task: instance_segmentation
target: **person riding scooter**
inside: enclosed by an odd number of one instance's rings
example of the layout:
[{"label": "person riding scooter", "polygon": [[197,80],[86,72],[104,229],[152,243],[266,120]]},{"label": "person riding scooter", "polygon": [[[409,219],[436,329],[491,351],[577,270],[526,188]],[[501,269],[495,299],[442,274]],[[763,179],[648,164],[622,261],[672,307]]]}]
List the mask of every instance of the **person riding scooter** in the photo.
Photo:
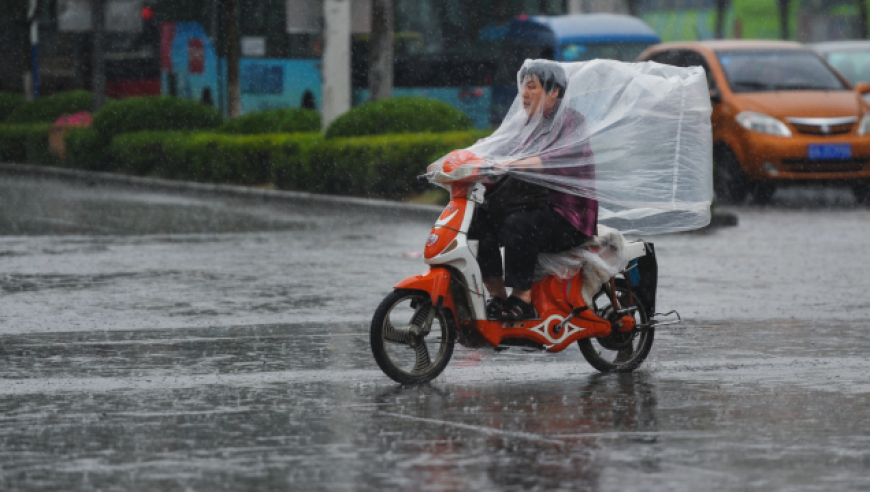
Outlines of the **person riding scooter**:
[{"label": "person riding scooter", "polygon": [[[598,203],[594,196],[595,167],[584,116],[575,109],[561,104],[567,85],[567,77],[561,65],[547,60],[535,60],[525,64],[518,74],[525,120],[514,135],[497,143],[500,155],[525,156],[516,160],[504,160],[494,164],[505,169],[505,174],[487,190],[483,206],[474,217],[468,238],[479,240],[478,260],[485,285],[492,296],[487,305],[487,315],[492,319],[515,321],[534,318],[537,314],[531,302],[531,291],[538,253],[553,253],[571,249],[587,241],[595,234],[598,214]],[[580,196],[546,188],[511,176],[511,170],[519,170],[575,177],[587,183],[592,193]],[[505,266],[503,271],[500,249],[505,247]],[[509,298],[505,287],[513,288]],[[570,160],[571,166],[561,165]]]},{"label": "person riding scooter", "polygon": [[[622,234],[645,235],[696,229],[709,223],[712,194],[712,143],[709,91],[702,67],[681,68],[653,63],[633,64],[604,60],[563,64],[527,59],[518,74],[518,95],[501,125],[488,137],[443,156],[427,166],[426,180],[450,191],[450,200],[429,231],[422,256],[429,270],[398,281],[373,313],[369,339],[374,359],[386,375],[402,384],[421,384],[436,378],[448,365],[456,343],[469,348],[536,349],[556,353],[576,344],[585,359],[601,372],[631,372],[650,354],[656,327],[680,321],[661,321],[655,311],[657,272],[654,244],[639,239],[627,241]],[[499,244],[506,245],[506,279],[501,279]],[[486,305],[487,294],[499,299]],[[590,242],[571,248],[594,234]],[[507,286],[513,287],[513,296],[507,297]],[[567,248],[557,253],[538,253]]]}]

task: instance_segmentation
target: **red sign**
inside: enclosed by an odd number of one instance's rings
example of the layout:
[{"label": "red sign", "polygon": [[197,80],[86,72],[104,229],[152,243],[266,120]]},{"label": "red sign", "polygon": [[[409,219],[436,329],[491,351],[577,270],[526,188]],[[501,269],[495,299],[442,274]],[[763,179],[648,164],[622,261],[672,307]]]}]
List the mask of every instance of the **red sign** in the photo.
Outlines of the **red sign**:
[{"label": "red sign", "polygon": [[191,74],[200,74],[204,73],[205,63],[205,49],[203,39],[199,38],[191,38],[188,42],[188,72]]},{"label": "red sign", "polygon": [[172,46],[175,36],[175,23],[165,23],[161,25],[161,67],[164,72],[168,73],[172,73],[172,67],[171,54]]}]

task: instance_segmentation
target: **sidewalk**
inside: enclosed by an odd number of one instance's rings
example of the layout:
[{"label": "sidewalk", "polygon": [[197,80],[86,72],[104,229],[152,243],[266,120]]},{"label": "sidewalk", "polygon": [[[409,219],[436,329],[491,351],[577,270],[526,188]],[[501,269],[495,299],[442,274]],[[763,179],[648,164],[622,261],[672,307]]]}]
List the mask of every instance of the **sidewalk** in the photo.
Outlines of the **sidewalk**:
[{"label": "sidewalk", "polygon": [[[337,208],[348,207],[357,209],[366,208],[376,211],[398,213],[426,219],[434,219],[444,208],[437,205],[424,205],[378,199],[325,195],[303,192],[277,190],[231,185],[225,185],[142,177],[111,173],[32,165],[5,163],[0,163],[0,174],[37,176],[46,178],[85,182],[89,184],[108,184],[139,189],[192,193],[202,195],[218,195],[252,199],[283,201],[297,205],[309,205],[331,206]],[[704,228],[738,226],[738,217],[734,212],[714,209],[710,225]]]},{"label": "sidewalk", "polygon": [[84,182],[93,185],[104,184],[128,187],[134,189],[179,192],[201,195],[217,195],[250,199],[282,201],[296,205],[315,205],[339,208],[369,209],[376,211],[398,213],[434,220],[443,209],[443,206],[414,204],[380,199],[349,197],[231,185],[214,184],[175,180],[142,177],[103,172],[96,172],[54,167],[7,163],[0,163],[0,174],[28,176]]}]

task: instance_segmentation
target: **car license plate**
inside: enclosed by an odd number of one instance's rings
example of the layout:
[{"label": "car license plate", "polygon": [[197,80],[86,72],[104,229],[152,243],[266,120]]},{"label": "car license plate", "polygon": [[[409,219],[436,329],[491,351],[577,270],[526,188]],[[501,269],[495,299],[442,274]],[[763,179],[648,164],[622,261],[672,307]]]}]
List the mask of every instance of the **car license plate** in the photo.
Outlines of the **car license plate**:
[{"label": "car license plate", "polygon": [[808,147],[808,155],[809,159],[814,160],[841,159],[847,159],[852,157],[850,144],[810,144]]}]

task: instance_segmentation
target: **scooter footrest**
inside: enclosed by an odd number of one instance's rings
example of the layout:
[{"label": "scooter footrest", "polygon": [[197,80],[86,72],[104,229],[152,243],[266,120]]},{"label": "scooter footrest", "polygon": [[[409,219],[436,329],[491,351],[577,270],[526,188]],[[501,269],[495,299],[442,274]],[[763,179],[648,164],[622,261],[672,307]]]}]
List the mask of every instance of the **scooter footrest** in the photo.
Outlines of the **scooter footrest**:
[{"label": "scooter footrest", "polygon": [[667,316],[674,315],[678,318],[675,320],[670,320],[662,321],[655,319],[651,319],[648,323],[638,324],[635,326],[635,330],[640,331],[658,327],[679,324],[683,323],[679,314],[675,309],[667,313],[654,313],[653,318],[660,316]]},{"label": "scooter footrest", "polygon": [[651,317],[655,318],[661,316],[668,316],[675,315],[677,319],[675,320],[659,320],[655,319],[651,321],[657,326],[664,326],[678,324],[682,323],[682,320],[679,314],[675,309],[666,313],[656,313]]}]

